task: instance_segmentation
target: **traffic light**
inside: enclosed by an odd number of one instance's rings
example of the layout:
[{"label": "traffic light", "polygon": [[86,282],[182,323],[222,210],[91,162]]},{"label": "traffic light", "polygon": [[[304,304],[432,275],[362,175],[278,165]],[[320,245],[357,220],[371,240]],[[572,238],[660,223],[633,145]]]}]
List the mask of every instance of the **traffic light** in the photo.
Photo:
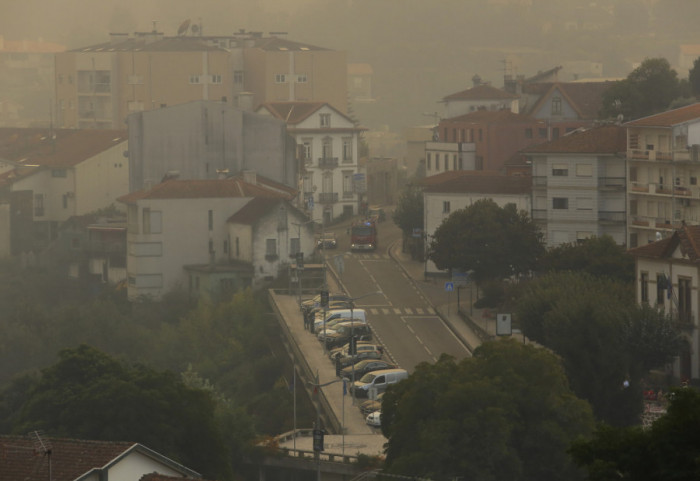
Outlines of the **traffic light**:
[{"label": "traffic light", "polygon": [[304,267],[304,256],[303,252],[300,252],[296,253],[296,261],[297,269],[303,269]]},{"label": "traffic light", "polygon": [[325,291],[321,291],[321,301],[320,303],[321,307],[327,307],[329,303],[329,292],[324,290]]}]

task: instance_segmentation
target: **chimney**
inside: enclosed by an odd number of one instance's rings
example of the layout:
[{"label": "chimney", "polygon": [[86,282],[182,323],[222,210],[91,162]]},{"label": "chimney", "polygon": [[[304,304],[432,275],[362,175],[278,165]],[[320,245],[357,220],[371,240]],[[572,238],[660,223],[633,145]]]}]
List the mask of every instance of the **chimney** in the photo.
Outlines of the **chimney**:
[{"label": "chimney", "polygon": [[257,185],[256,171],[246,170],[245,170],[241,173],[243,173],[243,180],[248,183],[253,185]]},{"label": "chimney", "polygon": [[472,77],[473,87],[476,87],[482,84],[482,80],[480,76],[477,74],[476,74]]}]

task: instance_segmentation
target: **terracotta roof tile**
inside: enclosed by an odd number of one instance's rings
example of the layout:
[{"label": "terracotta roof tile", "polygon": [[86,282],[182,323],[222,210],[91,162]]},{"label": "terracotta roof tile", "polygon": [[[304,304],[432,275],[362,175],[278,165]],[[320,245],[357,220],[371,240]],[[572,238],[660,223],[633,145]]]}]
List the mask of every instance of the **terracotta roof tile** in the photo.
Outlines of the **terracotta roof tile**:
[{"label": "terracotta roof tile", "polygon": [[442,100],[443,102],[457,100],[512,100],[518,98],[518,96],[506,91],[487,84],[480,84],[480,85],[446,96]]},{"label": "terracotta roof tile", "polygon": [[530,107],[526,113],[530,113],[536,111],[544,100],[550,98],[546,95],[558,88],[564,97],[571,103],[581,119],[590,120],[598,119],[600,111],[602,107],[602,97],[604,92],[609,89],[613,82],[604,81],[606,82],[572,82],[540,83],[528,84],[523,86],[523,93],[537,95],[541,98]]},{"label": "terracotta roof tile", "polygon": [[669,127],[689,121],[693,120],[700,119],[700,102],[664,112],[625,123],[624,126],[631,127]]},{"label": "terracotta roof tile", "polygon": [[291,101],[287,102],[268,102],[264,103],[258,108],[263,107],[267,109],[273,116],[287,123],[287,125],[295,125],[303,121],[309,117],[314,113],[327,104],[323,102],[304,102]]},{"label": "terracotta roof tile", "polygon": [[630,254],[636,257],[652,258],[659,259],[668,258],[679,245],[681,252],[694,262],[700,262],[700,225],[694,225],[692,226],[684,225],[670,236],[661,240],[627,250]]},{"label": "terracotta roof tile", "polygon": [[[133,446],[136,443],[124,442],[90,441],[58,438],[47,438],[51,445],[51,472],[53,481],[72,481],[94,468],[103,467]],[[48,465],[48,459],[43,452],[36,450],[34,446],[34,438],[27,436],[18,436],[0,435],[0,481],[43,481],[47,479]]]},{"label": "terracotta roof tile", "polygon": [[[0,128],[0,158],[27,165],[37,165],[47,167],[62,168],[71,167],[123,142],[127,142],[128,136],[126,130],[70,129],[54,129],[54,130],[34,128]],[[52,133],[55,137],[52,141]]]},{"label": "terracotta roof tile", "polygon": [[465,175],[458,176],[445,180],[444,182],[431,184],[424,189],[424,193],[464,193],[487,194],[530,194],[532,186],[532,180],[530,176],[506,176],[499,173],[483,173],[474,175],[474,171],[464,171]]},{"label": "terracotta roof tile", "polygon": [[135,203],[139,200],[146,199],[186,199],[209,198],[233,198],[256,197],[270,197],[280,199],[290,199],[290,194],[277,191],[260,184],[252,184],[237,178],[233,177],[225,179],[195,180],[167,180],[148,189],[130,193],[117,199],[120,202],[128,204]]},{"label": "terracotta roof tile", "polygon": [[617,125],[609,125],[589,129],[582,131],[575,131],[557,139],[550,141],[530,146],[520,152],[531,154],[538,153],[577,153],[614,154],[621,153],[626,151],[626,129]]}]

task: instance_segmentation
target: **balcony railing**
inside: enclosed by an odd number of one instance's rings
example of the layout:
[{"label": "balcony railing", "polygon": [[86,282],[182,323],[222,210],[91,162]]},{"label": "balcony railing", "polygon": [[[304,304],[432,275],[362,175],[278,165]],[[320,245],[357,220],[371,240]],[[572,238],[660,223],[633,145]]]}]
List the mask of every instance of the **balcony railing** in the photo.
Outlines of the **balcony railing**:
[{"label": "balcony railing", "polygon": [[337,168],[338,166],[338,158],[336,157],[322,157],[318,159],[318,164],[319,168],[326,169],[330,169]]},{"label": "balcony railing", "polygon": [[323,204],[327,204],[334,203],[338,201],[338,193],[320,193],[319,196],[319,203]]},{"label": "balcony railing", "polygon": [[626,213],[623,211],[598,211],[598,217],[600,221],[613,222],[620,222],[624,223],[626,219]]}]

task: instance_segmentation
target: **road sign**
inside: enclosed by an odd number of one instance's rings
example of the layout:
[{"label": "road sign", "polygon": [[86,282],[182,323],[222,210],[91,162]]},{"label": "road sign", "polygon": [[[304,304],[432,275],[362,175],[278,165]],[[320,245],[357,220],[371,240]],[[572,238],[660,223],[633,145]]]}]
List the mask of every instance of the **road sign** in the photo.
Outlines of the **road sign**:
[{"label": "road sign", "polygon": [[366,179],[364,173],[354,173],[353,176],[354,189],[355,193],[361,193],[361,194],[366,192]]},{"label": "road sign", "polygon": [[496,334],[499,336],[507,336],[512,335],[511,314],[497,314],[496,319]]},{"label": "road sign", "polygon": [[445,283],[445,290],[448,292],[452,292],[454,289],[454,283],[450,281],[446,282]]}]

